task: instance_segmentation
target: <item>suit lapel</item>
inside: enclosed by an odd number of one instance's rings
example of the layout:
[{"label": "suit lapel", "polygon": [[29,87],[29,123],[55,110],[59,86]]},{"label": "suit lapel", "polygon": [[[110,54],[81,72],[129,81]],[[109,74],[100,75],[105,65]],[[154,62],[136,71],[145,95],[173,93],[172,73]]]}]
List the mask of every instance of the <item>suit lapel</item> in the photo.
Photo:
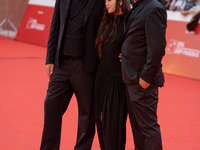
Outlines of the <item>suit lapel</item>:
[{"label": "suit lapel", "polygon": [[71,18],[75,17],[81,10],[85,5],[88,1],[89,0],[81,0],[81,1],[78,5],[76,9],[74,14],[73,14]]},{"label": "suit lapel", "polygon": [[90,13],[91,13],[94,6],[96,2],[96,0],[88,0],[88,4],[86,9],[84,21],[84,26],[89,17]]},{"label": "suit lapel", "polygon": [[130,25],[137,14],[140,13],[145,6],[145,4],[149,2],[151,0],[144,0],[141,2],[142,3],[138,5],[138,8],[137,6],[133,12],[131,12],[133,13],[129,12],[125,19],[126,22],[127,20],[126,30],[125,28],[125,32],[124,36],[126,34]]},{"label": "suit lapel", "polygon": [[62,0],[61,7],[63,7],[62,11],[63,9],[64,11],[64,16],[65,20],[64,25],[65,26],[69,12],[69,9],[71,8],[69,8],[72,0]]}]

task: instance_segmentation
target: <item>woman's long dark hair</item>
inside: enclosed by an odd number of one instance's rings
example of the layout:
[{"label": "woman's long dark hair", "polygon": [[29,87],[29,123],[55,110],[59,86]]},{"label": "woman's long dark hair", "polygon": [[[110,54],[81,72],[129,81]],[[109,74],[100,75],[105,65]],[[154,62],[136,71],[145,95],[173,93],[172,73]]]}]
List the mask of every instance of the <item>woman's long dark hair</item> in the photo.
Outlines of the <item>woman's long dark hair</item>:
[{"label": "woman's long dark hair", "polygon": [[[109,40],[114,40],[116,34],[117,28],[118,30],[119,20],[120,20],[119,15],[116,14],[119,12],[120,8],[124,16],[130,11],[130,1],[128,0],[116,0],[115,14],[109,14],[106,9],[106,7],[104,7],[104,12],[103,17],[101,21],[97,36],[97,37],[95,41],[95,48],[100,58],[101,58],[102,52],[102,47],[103,43]],[[108,29],[113,23],[113,29],[111,33],[106,41],[104,41],[105,39],[106,33]],[[122,4],[120,7],[120,2],[122,2]]]}]

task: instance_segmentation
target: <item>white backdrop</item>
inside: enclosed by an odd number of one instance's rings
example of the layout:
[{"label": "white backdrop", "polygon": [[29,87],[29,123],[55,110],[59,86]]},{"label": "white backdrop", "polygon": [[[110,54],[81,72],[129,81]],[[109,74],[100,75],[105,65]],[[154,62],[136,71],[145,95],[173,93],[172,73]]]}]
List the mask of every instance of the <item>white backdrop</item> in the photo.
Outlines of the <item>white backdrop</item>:
[{"label": "white backdrop", "polygon": [[56,0],[29,0],[28,4],[38,5],[41,6],[54,7],[55,3]]}]

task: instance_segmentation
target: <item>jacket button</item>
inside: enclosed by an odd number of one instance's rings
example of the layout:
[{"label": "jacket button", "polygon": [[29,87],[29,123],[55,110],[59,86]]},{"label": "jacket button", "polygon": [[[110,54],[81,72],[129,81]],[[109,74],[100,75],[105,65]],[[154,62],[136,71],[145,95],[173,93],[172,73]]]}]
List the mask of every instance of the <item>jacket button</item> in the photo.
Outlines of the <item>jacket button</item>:
[{"label": "jacket button", "polygon": [[65,36],[68,37],[68,35]]}]

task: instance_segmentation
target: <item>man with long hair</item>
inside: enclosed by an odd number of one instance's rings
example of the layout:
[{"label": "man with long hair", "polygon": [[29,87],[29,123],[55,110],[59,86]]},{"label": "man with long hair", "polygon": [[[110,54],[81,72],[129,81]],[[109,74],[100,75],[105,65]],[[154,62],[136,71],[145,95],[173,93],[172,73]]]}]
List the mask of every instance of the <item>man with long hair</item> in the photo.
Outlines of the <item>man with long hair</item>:
[{"label": "man with long hair", "polygon": [[95,131],[94,109],[93,106],[94,101],[93,98],[93,93],[95,73],[99,60],[98,56],[94,48],[95,40],[100,22],[103,14],[104,0],[56,0],[50,31],[47,50],[46,63],[46,71],[49,78],[50,79],[44,106],[45,108],[44,127],[40,150],[59,150],[61,133],[62,117],[67,108],[73,94],[74,93],[77,99],[78,107],[78,127],[76,144],[73,150],[90,150],[92,144]]}]

